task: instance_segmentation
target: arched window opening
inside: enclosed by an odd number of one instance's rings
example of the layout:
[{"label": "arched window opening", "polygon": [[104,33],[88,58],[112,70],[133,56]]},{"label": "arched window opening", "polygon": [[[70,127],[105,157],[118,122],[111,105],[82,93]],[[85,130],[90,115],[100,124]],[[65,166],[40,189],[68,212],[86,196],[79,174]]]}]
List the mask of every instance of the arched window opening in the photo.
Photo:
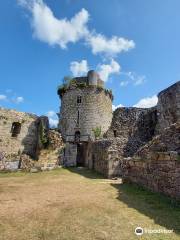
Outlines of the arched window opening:
[{"label": "arched window opening", "polygon": [[81,96],[77,96],[77,103],[80,104],[82,100],[82,97]]},{"label": "arched window opening", "polygon": [[17,122],[13,122],[12,124],[11,131],[12,135],[10,136],[14,137],[17,137],[21,130],[21,123]]},{"label": "arched window opening", "polygon": [[80,131],[76,131],[75,134],[75,142],[80,142]]}]

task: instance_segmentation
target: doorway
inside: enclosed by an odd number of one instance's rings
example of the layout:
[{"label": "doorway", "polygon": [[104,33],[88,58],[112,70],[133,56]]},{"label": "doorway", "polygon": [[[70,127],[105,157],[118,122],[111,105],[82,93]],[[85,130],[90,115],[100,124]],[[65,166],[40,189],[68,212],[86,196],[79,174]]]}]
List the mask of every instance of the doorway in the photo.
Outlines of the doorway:
[{"label": "doorway", "polygon": [[78,143],[77,146],[77,152],[76,163],[79,168],[79,166],[84,167],[85,165],[85,158],[84,151],[84,147],[82,143]]}]

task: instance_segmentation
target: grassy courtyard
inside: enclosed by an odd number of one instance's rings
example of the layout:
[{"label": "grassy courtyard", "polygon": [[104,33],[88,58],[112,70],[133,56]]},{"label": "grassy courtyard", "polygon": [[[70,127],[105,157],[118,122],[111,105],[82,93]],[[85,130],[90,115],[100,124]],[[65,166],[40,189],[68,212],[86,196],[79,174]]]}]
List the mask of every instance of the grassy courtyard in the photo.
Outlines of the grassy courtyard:
[{"label": "grassy courtyard", "polygon": [[[135,186],[126,184],[121,184],[117,181],[103,179],[100,175],[84,169],[60,169],[49,172],[33,173],[0,173],[0,240],[100,240],[112,240],[157,239],[161,240],[172,239],[180,239],[180,209],[175,203],[164,197],[144,190]],[[174,229],[174,233],[164,234],[145,234],[141,236],[136,236],[133,231],[138,226],[150,229]]]}]

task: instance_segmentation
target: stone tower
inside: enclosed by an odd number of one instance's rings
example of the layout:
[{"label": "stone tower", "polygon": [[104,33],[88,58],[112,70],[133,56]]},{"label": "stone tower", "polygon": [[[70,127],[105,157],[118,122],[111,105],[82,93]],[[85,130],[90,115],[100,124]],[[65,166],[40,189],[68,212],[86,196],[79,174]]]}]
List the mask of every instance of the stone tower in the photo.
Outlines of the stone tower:
[{"label": "stone tower", "polygon": [[85,161],[85,157],[88,143],[95,140],[95,134],[97,138],[96,132],[99,130],[101,137],[107,131],[111,123],[112,117],[112,92],[104,88],[104,82],[100,79],[98,74],[92,70],[88,72],[87,77],[78,77],[71,80],[64,84],[58,89],[58,93],[61,99],[61,103],[59,123],[59,127],[63,138],[66,143],[65,156],[65,163],[67,166],[86,165]]}]

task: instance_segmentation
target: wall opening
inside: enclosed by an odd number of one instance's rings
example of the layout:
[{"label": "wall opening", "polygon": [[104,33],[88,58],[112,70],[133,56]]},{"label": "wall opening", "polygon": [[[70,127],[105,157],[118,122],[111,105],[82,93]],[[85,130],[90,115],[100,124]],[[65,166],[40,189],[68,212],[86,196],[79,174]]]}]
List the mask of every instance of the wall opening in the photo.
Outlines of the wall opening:
[{"label": "wall opening", "polygon": [[21,128],[21,123],[17,122],[13,122],[12,124],[11,131],[12,135],[10,136],[15,137],[19,136],[17,135],[20,134]]},{"label": "wall opening", "polygon": [[117,137],[117,130],[114,130],[113,133],[114,133],[114,137]]},{"label": "wall opening", "polygon": [[78,109],[77,123],[78,127],[79,125],[79,120],[80,114]]},{"label": "wall opening", "polygon": [[80,131],[76,131],[75,134],[75,141],[76,143],[80,142]]},{"label": "wall opening", "polygon": [[77,151],[76,162],[76,166],[83,167],[85,166],[87,151],[87,144],[85,143],[77,143]]},{"label": "wall opening", "polygon": [[81,96],[77,96],[77,102],[79,105],[82,101],[82,97]]}]

